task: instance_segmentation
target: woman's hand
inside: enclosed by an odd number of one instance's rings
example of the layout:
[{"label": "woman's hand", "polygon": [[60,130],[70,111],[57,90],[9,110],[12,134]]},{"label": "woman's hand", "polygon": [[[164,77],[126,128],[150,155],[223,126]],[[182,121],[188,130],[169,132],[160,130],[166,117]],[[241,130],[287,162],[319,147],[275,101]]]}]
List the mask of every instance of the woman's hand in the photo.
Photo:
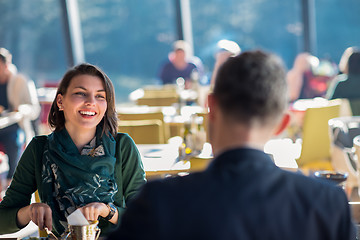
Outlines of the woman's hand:
[{"label": "woman's hand", "polygon": [[30,205],[30,216],[32,221],[42,230],[46,227],[50,230],[52,230],[52,211],[50,207],[47,204],[43,203],[34,203]]},{"label": "woman's hand", "polygon": [[90,203],[84,206],[79,209],[83,214],[88,221],[93,221],[98,220],[98,216],[105,217],[109,214],[109,209],[106,204],[98,202],[92,202],[94,203]]},{"label": "woman's hand", "polygon": [[[109,207],[104,203],[96,202],[92,202],[94,203],[90,203],[79,209],[83,214],[88,221],[93,221],[98,220],[99,216],[105,218],[109,215],[110,211]],[[110,222],[114,224],[117,224],[118,222],[118,211],[116,211],[114,215],[109,221]]]},{"label": "woman's hand", "polygon": [[20,209],[17,214],[17,222],[19,226],[19,227],[23,227],[27,225],[30,221],[31,220],[32,221],[42,230],[46,227],[50,230],[52,230],[52,211],[50,207],[47,204],[43,203],[32,203],[32,204]]}]

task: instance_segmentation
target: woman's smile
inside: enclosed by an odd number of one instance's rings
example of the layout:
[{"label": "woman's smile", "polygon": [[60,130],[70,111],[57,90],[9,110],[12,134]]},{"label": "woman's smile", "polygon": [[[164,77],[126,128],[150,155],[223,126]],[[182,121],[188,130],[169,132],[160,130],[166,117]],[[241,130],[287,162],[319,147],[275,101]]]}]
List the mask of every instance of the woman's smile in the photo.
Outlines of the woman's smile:
[{"label": "woman's smile", "polygon": [[66,93],[58,96],[58,104],[62,109],[66,119],[65,127],[66,127],[68,131],[79,131],[91,129],[94,130],[103,118],[107,108],[106,93],[103,83],[99,77],[88,75],[81,75],[74,77],[70,84]]}]

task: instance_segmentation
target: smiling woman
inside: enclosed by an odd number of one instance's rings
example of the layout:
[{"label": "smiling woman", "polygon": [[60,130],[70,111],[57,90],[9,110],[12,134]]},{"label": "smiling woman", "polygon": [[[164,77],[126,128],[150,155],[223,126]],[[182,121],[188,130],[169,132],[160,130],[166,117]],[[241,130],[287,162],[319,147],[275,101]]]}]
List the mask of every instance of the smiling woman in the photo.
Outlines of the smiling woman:
[{"label": "smiling woman", "polygon": [[56,103],[60,111],[62,111],[66,120],[65,126],[68,131],[73,132],[78,136],[82,136],[86,139],[77,139],[81,142],[75,143],[78,149],[81,150],[88,140],[86,135],[94,135],[96,130],[96,126],[100,123],[103,118],[107,108],[106,93],[103,82],[99,77],[88,75],[81,75],[74,77],[68,87],[67,92],[63,94],[59,93],[56,99]]},{"label": "smiling woman", "polygon": [[[49,135],[35,137],[27,147],[22,156],[12,182],[6,193],[4,199],[0,204],[0,215],[5,216],[0,219],[0,234],[14,232],[26,226],[32,220],[41,229],[48,228],[60,236],[67,227],[67,217],[78,208],[88,221],[98,220],[102,236],[106,235],[111,229],[115,227],[127,204],[134,196],[145,182],[145,175],[139,153],[132,139],[126,134],[117,133],[117,117],[115,109],[114,89],[110,80],[102,70],[92,64],[80,64],[67,72],[60,83],[48,117],[49,125],[55,130]],[[30,203],[31,194],[37,189],[42,203]]]}]

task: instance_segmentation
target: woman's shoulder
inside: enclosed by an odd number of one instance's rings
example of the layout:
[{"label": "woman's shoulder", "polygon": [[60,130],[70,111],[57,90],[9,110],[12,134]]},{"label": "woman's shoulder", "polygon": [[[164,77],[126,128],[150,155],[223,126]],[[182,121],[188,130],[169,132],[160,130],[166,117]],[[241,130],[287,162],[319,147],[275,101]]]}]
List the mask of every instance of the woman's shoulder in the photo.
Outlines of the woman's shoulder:
[{"label": "woman's shoulder", "polygon": [[125,143],[132,144],[134,142],[130,136],[128,136],[130,135],[126,133],[122,133],[118,132],[115,137],[116,143]]},{"label": "woman's shoulder", "polygon": [[40,144],[43,143],[45,143],[48,139],[48,135],[38,135],[34,137],[33,140],[34,141]]},{"label": "woman's shoulder", "polygon": [[42,149],[47,141],[48,140],[48,136],[46,135],[37,135],[36,137],[35,135],[29,144],[28,147],[31,148],[40,148]]},{"label": "woman's shoulder", "polygon": [[126,133],[117,133],[115,138],[116,142],[117,155],[119,153],[127,155],[127,154],[131,154],[135,152],[138,152],[137,147],[135,143],[131,137]]}]

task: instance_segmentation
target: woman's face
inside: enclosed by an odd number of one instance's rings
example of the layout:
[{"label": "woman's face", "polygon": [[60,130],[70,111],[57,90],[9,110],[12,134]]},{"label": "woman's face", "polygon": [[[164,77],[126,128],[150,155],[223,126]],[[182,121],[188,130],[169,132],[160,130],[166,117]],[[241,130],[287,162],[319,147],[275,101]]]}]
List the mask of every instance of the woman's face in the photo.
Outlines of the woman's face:
[{"label": "woman's face", "polygon": [[106,94],[103,82],[99,77],[88,75],[78,75],[72,79],[68,87],[65,95],[58,94],[57,99],[58,108],[63,111],[65,119],[65,126],[68,132],[75,131],[90,130],[94,131],[103,118],[107,108]]}]

